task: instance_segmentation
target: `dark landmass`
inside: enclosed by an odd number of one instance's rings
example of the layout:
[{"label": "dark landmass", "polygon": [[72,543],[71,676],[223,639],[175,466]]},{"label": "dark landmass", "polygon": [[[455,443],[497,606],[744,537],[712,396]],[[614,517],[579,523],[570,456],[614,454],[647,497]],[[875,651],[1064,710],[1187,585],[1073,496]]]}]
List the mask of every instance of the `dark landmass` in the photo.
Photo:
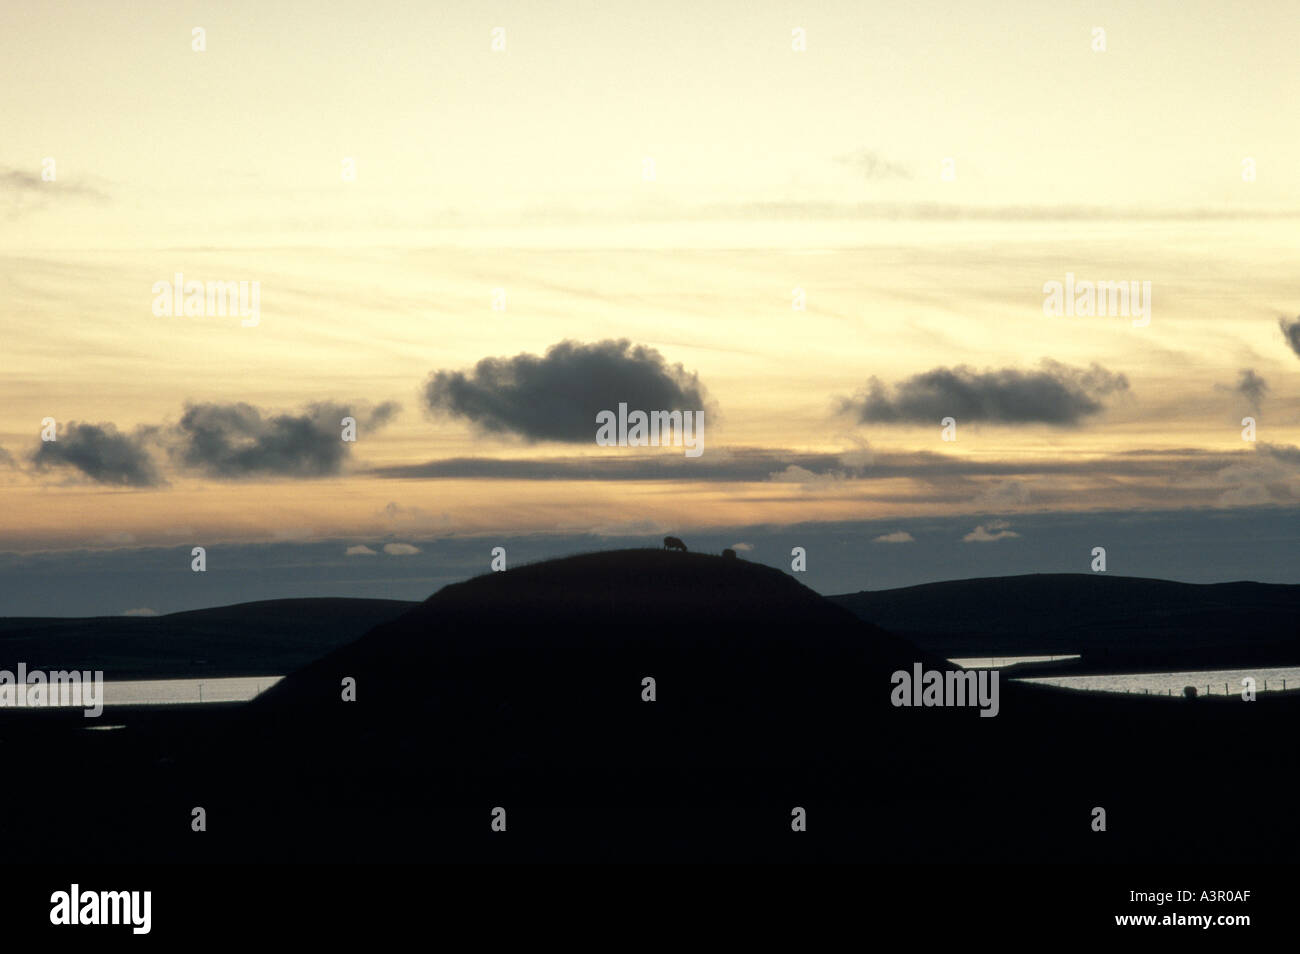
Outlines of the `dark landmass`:
[{"label": "dark landmass", "polygon": [[323,598],[262,601],[151,617],[0,618],[0,668],[14,673],[21,661],[31,670],[103,670],[106,680],[223,677],[254,675],[281,675],[292,672],[418,604],[389,600]]},{"label": "dark landmass", "polygon": [[1097,574],[1036,574],[1012,577],[971,579],[828,597],[832,602],[929,650],[951,658],[988,656],[1078,654],[1081,660],[1036,664],[1015,670],[1017,675],[1086,674],[1300,665],[1300,585],[1250,583],[1194,584]]},{"label": "dark landmass", "polygon": [[[299,670],[247,706],[118,708],[98,720],[122,730],[90,732],[79,712],[0,713],[0,749],[27,781],[0,787],[0,841],[15,858],[42,852],[89,861],[503,861],[1242,862],[1274,860],[1300,836],[1295,804],[1300,693],[1265,693],[1256,701],[1094,695],[1002,681],[998,717],[981,719],[978,708],[909,708],[890,704],[893,670],[946,667],[943,659],[857,617],[774,568],[693,553],[627,550],[543,562],[455,584]],[[194,806],[207,809],[207,832],[190,831]],[[807,811],[807,832],[791,831],[793,808]],[[493,808],[507,809],[507,831],[491,830]],[[641,701],[646,676],[656,679],[657,701]],[[1107,812],[1107,831],[1092,831],[1092,811]],[[356,702],[343,702],[341,684],[356,680]]]}]

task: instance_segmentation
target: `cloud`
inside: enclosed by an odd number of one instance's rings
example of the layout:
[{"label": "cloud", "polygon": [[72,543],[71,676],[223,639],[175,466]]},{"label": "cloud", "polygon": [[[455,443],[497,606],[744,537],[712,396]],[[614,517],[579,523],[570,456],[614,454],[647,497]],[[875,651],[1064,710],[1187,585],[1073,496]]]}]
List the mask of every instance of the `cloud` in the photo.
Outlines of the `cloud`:
[{"label": "cloud", "polygon": [[226,404],[188,404],[178,425],[171,432],[173,458],[186,467],[218,479],[238,479],[257,476],[322,477],[340,473],[352,443],[343,439],[342,418],[356,418],[358,439],[364,440],[367,432],[381,427],[395,415],[400,406],[391,401],[372,408],[368,404],[346,405],[333,402],[313,403],[300,413],[269,414],[243,402]]},{"label": "cloud", "polygon": [[[782,469],[767,473],[767,481],[778,483],[798,483],[806,490],[823,489],[842,484],[846,481],[863,477],[875,462],[875,454],[863,440],[855,439],[856,449],[838,454],[813,454],[785,455],[797,457],[798,462],[789,464]],[[722,466],[727,466],[728,462],[724,460]]]},{"label": "cloud", "polygon": [[1267,395],[1269,388],[1265,380],[1255,373],[1253,369],[1246,368],[1239,371],[1239,380],[1232,390],[1246,399],[1252,409],[1258,411],[1263,398]]},{"label": "cloud", "polygon": [[855,474],[859,473],[871,467],[875,460],[875,454],[868,442],[850,434],[849,438],[856,446],[855,450],[843,452],[840,456],[840,460],[843,465]]},{"label": "cloud", "polygon": [[1218,497],[1215,505],[1223,507],[1253,506],[1270,503],[1288,503],[1300,496],[1300,449],[1293,445],[1284,445],[1262,442],[1256,445],[1253,453],[1238,456],[1214,475],[1216,483],[1227,488]]},{"label": "cloud", "polygon": [[836,162],[851,169],[866,181],[880,181],[894,179],[912,179],[912,172],[908,167],[900,163],[889,160],[874,151],[864,148],[851,153],[836,157]]},{"label": "cloud", "polygon": [[847,478],[844,472],[834,470],[818,473],[798,465],[789,465],[784,470],[769,473],[769,481],[777,483],[793,483],[798,484],[807,489],[826,487],[843,481]]},{"label": "cloud", "polygon": [[910,533],[903,531],[898,531],[878,536],[874,538],[873,542],[890,544],[911,543],[916,542]]},{"label": "cloud", "polygon": [[1014,479],[993,481],[982,489],[976,499],[977,502],[993,509],[1009,506],[1027,504],[1030,498],[1030,491],[1023,481]]},{"label": "cloud", "polygon": [[1103,410],[1102,398],[1129,388],[1125,376],[1111,373],[1094,363],[1089,369],[1074,368],[1051,360],[1044,360],[1039,371],[1027,371],[1011,368],[978,372],[964,366],[932,369],[898,383],[891,394],[878,378],[872,377],[866,389],[857,398],[842,401],[842,409],[855,415],[860,423],[913,423],[938,424],[943,417],[951,416],[962,421],[1002,423],[1042,423],[1057,426],[1076,426],[1084,417]]},{"label": "cloud", "polygon": [[345,552],[345,556],[372,556],[377,555],[377,551],[374,550],[365,545],[354,545],[347,547]]},{"label": "cloud", "polygon": [[52,200],[74,198],[88,199],[100,202],[106,201],[108,197],[104,192],[90,186],[57,178],[53,181],[45,181],[39,173],[11,167],[0,168],[0,195],[7,198],[7,214],[12,218],[31,211],[47,207]]},{"label": "cloud", "polygon": [[49,184],[43,181],[41,176],[31,172],[12,168],[0,170],[0,185],[8,190],[25,191],[39,190]]},{"label": "cloud", "polygon": [[470,372],[438,371],[431,374],[424,387],[424,399],[430,411],[465,418],[486,433],[512,433],[534,442],[543,440],[594,443],[598,411],[617,410],[620,401],[638,410],[701,410],[707,398],[697,374],[688,374],[680,364],[669,366],[658,351],[620,339],[587,344],[566,340],[549,347],[544,356],[522,353],[510,358],[484,358]]},{"label": "cloud", "polygon": [[153,617],[159,615],[157,610],[150,608],[131,608],[123,611],[122,615],[129,617]]},{"label": "cloud", "polygon": [[104,193],[92,187],[77,183],[71,183],[57,178],[53,181],[46,181],[37,173],[10,167],[0,170],[0,188],[13,191],[59,193],[103,199],[108,198]]},{"label": "cloud", "polygon": [[384,553],[393,556],[403,556],[419,554],[421,551],[419,548],[407,543],[390,543],[384,545],[383,549]]},{"label": "cloud", "polygon": [[1259,453],[1279,462],[1295,466],[1300,466],[1300,447],[1293,445],[1274,444],[1266,442],[1260,442],[1257,446]]},{"label": "cloud", "polygon": [[[926,451],[879,452],[866,469],[845,466],[854,453],[811,453],[779,448],[745,448],[719,448],[712,455],[692,461],[678,455],[574,456],[519,459],[488,457],[461,457],[415,464],[378,467],[365,471],[366,475],[389,479],[468,479],[610,481],[671,481],[675,480],[764,483],[795,466],[818,476],[837,472],[854,479],[879,480],[908,479],[958,484],[961,494],[952,500],[968,502],[978,493],[1014,494],[1015,480],[1027,477],[1069,476],[1146,481],[1156,488],[1167,485],[1171,469],[1186,475],[1209,474],[1229,464],[1244,451],[1208,451],[1193,448],[1122,451],[1103,457],[1081,460],[1061,456],[1029,458],[972,457]],[[1012,487],[990,489],[973,481],[982,477],[1000,478]]]},{"label": "cloud", "polygon": [[401,403],[394,401],[386,401],[372,408],[367,404],[360,405],[358,423],[364,423],[365,427],[372,429],[379,429],[391,422],[401,410]]},{"label": "cloud", "polygon": [[720,448],[708,456],[693,460],[677,455],[631,453],[624,455],[579,456],[524,459],[485,457],[460,457],[417,464],[377,467],[366,472],[372,476],[395,479],[456,479],[481,478],[513,480],[619,480],[652,481],[685,479],[748,482],[768,481],[772,473],[794,464],[819,472],[840,467],[845,455],[830,453],[804,453],[779,449],[748,448],[727,450]]},{"label": "cloud", "polygon": [[732,544],[731,549],[741,552],[748,552],[753,550],[754,548],[752,544],[743,542]]},{"label": "cloud", "polygon": [[972,531],[963,537],[963,542],[971,543],[978,542],[995,542],[999,540],[1019,537],[1019,534],[1008,529],[1009,524],[1004,521],[994,520],[978,526]]},{"label": "cloud", "polygon": [[435,513],[422,507],[401,505],[394,501],[390,501],[375,514],[389,524],[391,535],[410,535],[414,534],[435,535],[452,526],[452,516],[446,511]]},{"label": "cloud", "polygon": [[4,448],[0,446],[0,467],[9,468],[13,468],[17,466],[17,462],[13,456]]},{"label": "cloud", "polygon": [[66,425],[55,441],[42,441],[31,460],[39,471],[53,467],[72,467],[98,483],[123,486],[147,487],[160,485],[163,481],[145,444],[151,432],[147,429],[138,430],[135,435],[121,434],[112,423],[86,424],[73,421]]},{"label": "cloud", "polygon": [[1274,503],[1274,495],[1267,486],[1256,483],[1243,483],[1242,485],[1228,489],[1219,496],[1217,505],[1225,508],[1250,507]]},{"label": "cloud", "polygon": [[[391,480],[467,479],[524,481],[687,482],[694,484],[754,484],[750,499],[788,503],[791,495],[781,483],[796,482],[814,492],[870,504],[949,505],[979,514],[974,519],[1006,514],[1031,500],[1041,508],[1075,509],[1089,496],[1119,506],[1150,507],[1214,507],[1229,484],[1222,476],[1226,467],[1258,465],[1266,458],[1285,463],[1291,453],[1300,461],[1300,451],[1285,445],[1243,444],[1242,449],[1218,450],[1184,447],[1121,450],[1085,458],[1061,454],[1003,457],[920,451],[877,451],[869,467],[857,473],[843,466],[847,455],[841,452],[814,453],[774,447],[718,448],[715,453],[693,462],[674,455],[600,457],[572,455],[526,459],[469,457],[368,469],[363,474]],[[431,520],[421,523],[392,521],[391,536],[435,535],[440,528]],[[674,527],[649,524],[638,530],[622,524],[606,535],[672,532]],[[762,484],[772,493],[762,496]]]},{"label": "cloud", "polygon": [[1293,321],[1289,322],[1285,319],[1279,319],[1279,326],[1286,340],[1288,345],[1297,356],[1300,356],[1300,316]]}]

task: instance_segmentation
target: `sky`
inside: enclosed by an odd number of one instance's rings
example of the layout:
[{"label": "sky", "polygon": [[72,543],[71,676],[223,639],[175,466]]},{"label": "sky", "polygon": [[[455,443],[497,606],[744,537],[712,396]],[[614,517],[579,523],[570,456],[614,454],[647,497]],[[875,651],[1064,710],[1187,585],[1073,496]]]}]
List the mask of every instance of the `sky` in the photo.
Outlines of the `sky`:
[{"label": "sky", "polygon": [[[827,592],[993,573],[1088,567],[1088,552],[1109,534],[1124,551],[1111,571],[1203,581],[1249,578],[1298,583],[1295,510],[1300,504],[1300,228],[1300,136],[1285,107],[1300,94],[1293,5],[1033,3],[912,4],[884,10],[851,3],[476,4],[36,3],[12,0],[0,12],[0,129],[0,616],[169,611],[272,595],[426,595],[439,584],[486,570],[492,545],[530,559],[604,545],[654,545],[666,532],[784,566],[794,537],[814,541],[806,583]],[[704,411],[703,452],[597,445],[594,411],[628,407]],[[1141,315],[1051,313],[1050,283],[1124,282],[1147,307]],[[244,285],[246,312],[167,313],[175,279]],[[193,546],[235,555],[258,582],[208,571],[182,587],[151,568],[159,559],[187,574]]]}]

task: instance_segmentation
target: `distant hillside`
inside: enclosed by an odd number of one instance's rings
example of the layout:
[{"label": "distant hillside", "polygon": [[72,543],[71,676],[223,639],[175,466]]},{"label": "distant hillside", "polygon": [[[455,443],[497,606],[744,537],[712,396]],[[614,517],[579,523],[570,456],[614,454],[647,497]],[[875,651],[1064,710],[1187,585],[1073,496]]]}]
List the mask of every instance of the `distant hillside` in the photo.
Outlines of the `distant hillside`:
[{"label": "distant hillside", "polygon": [[182,678],[202,676],[276,675],[292,672],[381,623],[393,619],[416,604],[390,600],[324,598],[263,601],[150,617],[0,618],[0,668],[15,672],[18,662],[25,662],[29,670],[102,669],[108,679],[153,678]]},{"label": "distant hillside", "polygon": [[[87,798],[84,786],[10,785],[0,790],[0,841],[16,858],[52,851],[119,863],[130,861],[609,861],[1160,862],[1271,860],[1300,838],[1300,818],[1294,811],[1297,765],[1291,754],[1300,720],[1300,692],[1263,692],[1255,703],[1222,696],[1191,700],[1074,692],[1006,680],[998,684],[996,717],[970,705],[894,706],[893,671],[945,663],[813,592],[781,569],[695,553],[623,549],[525,565],[449,586],[309,664],[249,704],[225,707],[148,707],[120,716],[124,731],[88,732],[82,713],[47,709],[0,719],[0,748],[10,763],[110,780]],[[263,604],[266,616],[313,631],[345,605]],[[188,813],[198,804],[207,810],[209,834],[195,837]],[[1094,806],[1105,806],[1111,827],[1101,836],[1090,825]],[[1243,785],[1237,765],[1257,767],[1263,783]],[[235,629],[246,625],[246,615],[230,610]]]},{"label": "distant hillside", "polygon": [[1038,574],[1021,576],[950,581],[875,592],[866,591],[829,598],[867,621],[899,634],[932,651],[950,656],[1074,653],[1123,664],[1140,659],[1155,662],[1178,656],[1178,662],[1251,665],[1300,663],[1300,586],[1243,582],[1204,585],[1097,574]]}]

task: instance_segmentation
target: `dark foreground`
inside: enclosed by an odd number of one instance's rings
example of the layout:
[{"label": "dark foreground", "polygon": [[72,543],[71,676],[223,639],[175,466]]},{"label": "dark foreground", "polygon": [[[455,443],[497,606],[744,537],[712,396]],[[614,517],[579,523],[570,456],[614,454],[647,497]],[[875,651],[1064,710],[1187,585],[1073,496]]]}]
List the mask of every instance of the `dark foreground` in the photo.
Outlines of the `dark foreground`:
[{"label": "dark foreground", "polygon": [[[164,861],[827,860],[886,862],[1272,862],[1297,843],[1295,738],[1300,727],[1300,693],[1269,693],[1258,700],[1101,697],[1002,682],[998,717],[980,718],[975,708],[896,708],[890,704],[891,673],[948,664],[863,621],[772,568],[695,554],[621,550],[526,566],[453,586],[306,667],[248,706],[108,710],[98,721],[67,712],[5,713],[0,747],[11,770],[0,795],[0,835],[11,856],[40,860]],[[207,831],[190,830],[194,807],[206,810]],[[807,831],[790,830],[795,807],[806,810]],[[1092,831],[1093,808],[1105,808],[1107,831]],[[356,702],[342,701],[344,678],[356,680]],[[646,676],[656,679],[657,700],[642,701]],[[495,808],[505,808],[506,831],[491,829]],[[122,724],[123,731],[85,731],[86,725]]]}]

